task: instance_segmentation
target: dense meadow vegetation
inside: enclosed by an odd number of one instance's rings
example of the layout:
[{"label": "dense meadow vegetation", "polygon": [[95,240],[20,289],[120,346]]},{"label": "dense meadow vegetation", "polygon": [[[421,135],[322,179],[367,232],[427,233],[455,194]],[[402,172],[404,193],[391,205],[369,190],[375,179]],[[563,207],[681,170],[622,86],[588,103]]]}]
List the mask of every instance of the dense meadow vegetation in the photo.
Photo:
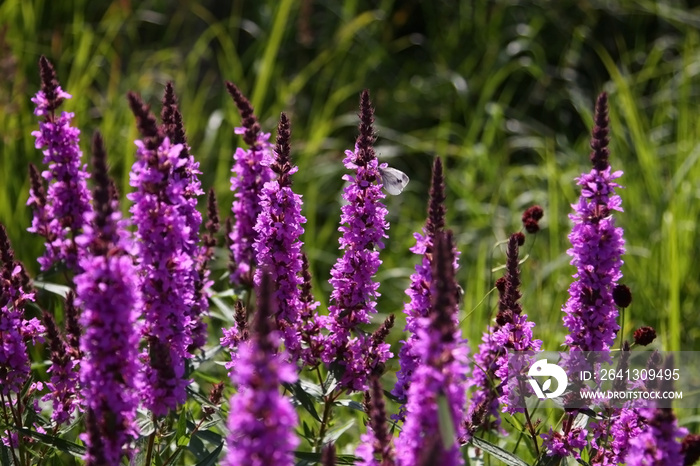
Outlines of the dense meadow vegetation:
[{"label": "dense meadow vegetation", "polygon": [[[6,0],[0,6],[0,256],[2,297],[0,371],[0,464],[198,464],[352,464],[409,466],[423,464],[693,464],[700,452],[700,418],[695,407],[676,402],[675,412],[642,405],[569,412],[552,406],[531,411],[516,408],[505,385],[497,348],[619,352],[632,350],[700,351],[700,274],[694,262],[700,251],[696,222],[700,211],[700,84],[700,10],[687,9],[682,2],[409,1],[169,1],[57,2]],[[405,186],[383,163],[409,175]]]}]

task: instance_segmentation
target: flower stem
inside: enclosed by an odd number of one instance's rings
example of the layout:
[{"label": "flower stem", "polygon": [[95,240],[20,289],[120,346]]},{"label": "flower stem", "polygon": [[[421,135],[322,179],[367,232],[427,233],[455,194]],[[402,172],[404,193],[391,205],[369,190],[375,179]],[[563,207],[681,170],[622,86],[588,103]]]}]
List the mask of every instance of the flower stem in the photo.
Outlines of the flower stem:
[{"label": "flower stem", "polygon": [[147,451],[146,460],[144,465],[149,466],[152,464],[152,457],[155,439],[156,433],[156,424],[157,418],[153,415],[154,430],[150,436]]}]

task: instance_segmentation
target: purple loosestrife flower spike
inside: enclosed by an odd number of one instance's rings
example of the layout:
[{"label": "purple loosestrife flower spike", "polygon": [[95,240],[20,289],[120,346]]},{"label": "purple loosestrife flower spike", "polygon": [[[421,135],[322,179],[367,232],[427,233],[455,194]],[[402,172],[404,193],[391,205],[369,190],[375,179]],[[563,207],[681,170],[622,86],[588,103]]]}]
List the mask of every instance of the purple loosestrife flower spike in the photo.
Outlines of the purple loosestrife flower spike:
[{"label": "purple loosestrife flower spike", "polygon": [[[625,463],[630,440],[640,433],[643,426],[637,411],[643,401],[639,400],[633,400],[622,407],[611,405],[606,402],[599,408],[605,413],[604,418],[590,423],[593,438],[591,442],[591,458],[589,462],[592,465],[612,465]],[[624,373],[629,369],[630,349],[629,342],[624,341],[619,361],[616,369],[617,373]],[[627,381],[622,379],[616,379],[612,384],[612,390],[618,392],[628,390]]]},{"label": "purple loosestrife flower spike", "polygon": [[199,231],[203,219],[197,208],[197,198],[203,194],[198,176],[202,173],[199,170],[199,163],[194,160],[187,142],[181,113],[178,107],[177,100],[172,83],[168,82],[165,89],[161,117],[163,124],[163,133],[170,140],[171,144],[182,144],[182,149],[179,154],[180,165],[172,172],[172,182],[182,190],[181,194],[184,198],[178,207],[178,212],[184,219],[189,236],[183,243],[182,250],[197,266],[189,272],[192,276],[187,280],[193,282],[193,296],[191,304],[188,308],[187,317],[188,324],[186,329],[191,342],[187,350],[191,354],[205,345],[207,339],[206,324],[203,319],[209,308],[208,301],[208,289],[213,282],[207,278],[209,274],[206,268],[206,257],[207,245],[200,244]]},{"label": "purple loosestrife flower spike", "polygon": [[[455,314],[457,310],[454,262],[454,249],[451,232],[438,232],[435,237],[432,271],[431,311],[420,325],[415,348],[420,357],[420,364],[414,371],[408,394],[407,413],[405,423],[396,443],[399,464],[407,466],[421,463],[423,451],[433,450],[432,463],[447,466],[464,464],[456,437],[465,438],[465,433],[460,431],[460,425],[464,415],[466,380],[469,370],[467,363],[468,348],[455,321]],[[450,425],[455,436],[452,440],[446,437],[447,432],[441,432],[441,425]],[[437,439],[437,445],[430,445],[430,439]]]},{"label": "purple loosestrife flower spike", "polygon": [[[681,441],[688,433],[687,429],[679,426],[676,418],[671,409],[665,408],[657,408],[651,403],[646,407],[638,410],[639,416],[646,421],[646,425],[638,435],[630,440],[627,455],[625,459],[628,466],[646,466],[653,465],[684,466],[685,456],[682,449]],[[662,380],[659,390],[663,392],[673,391],[673,380],[668,380]],[[669,355],[664,363],[664,371],[673,371],[673,357]]]},{"label": "purple loosestrife flower spike", "polygon": [[234,193],[234,201],[232,207],[234,222],[232,230],[229,236],[231,255],[231,281],[237,285],[252,286],[255,263],[255,252],[253,247],[257,234],[254,228],[262,207],[259,201],[259,197],[265,184],[274,178],[274,174],[270,166],[273,160],[272,147],[269,141],[270,134],[262,132],[250,103],[233,83],[226,81],[226,88],[234,100],[242,118],[242,126],[235,128],[235,133],[243,135],[244,142],[250,147],[247,151],[239,147],[234,154],[234,164],[232,168],[231,189]]},{"label": "purple loosestrife flower spike", "polygon": [[36,104],[35,115],[45,117],[39,124],[41,130],[32,132],[36,139],[35,147],[43,150],[44,157],[43,163],[48,165],[48,169],[41,174],[49,183],[48,192],[44,200],[39,192],[37,183],[33,176],[29,200],[27,204],[32,206],[34,213],[32,224],[28,231],[43,235],[47,241],[47,252],[39,260],[42,270],[47,270],[58,261],[63,261],[69,269],[76,271],[79,254],[74,241],[84,225],[84,216],[91,211],[90,196],[86,182],[88,175],[85,168],[81,163],[82,154],[78,146],[80,130],[70,125],[75,114],[63,111],[59,117],[54,113],[65,99],[71,99],[71,95],[62,90],[56,78],[54,68],[43,55],[39,62],[41,74],[42,88],[31,100]]},{"label": "purple loosestrife flower spike", "polygon": [[47,371],[51,373],[51,380],[46,384],[49,391],[41,400],[46,401],[52,401],[53,410],[51,417],[57,425],[69,422],[72,414],[81,402],[77,389],[78,378],[79,374],[76,370],[76,365],[70,355],[68,348],[59,331],[52,315],[44,311],[42,320],[46,331],[46,335],[50,349],[51,368]]},{"label": "purple loosestrife flower spike", "polygon": [[271,273],[273,281],[276,285],[275,298],[278,311],[275,316],[277,327],[281,330],[286,349],[294,361],[301,355],[300,312],[302,307],[300,286],[302,282],[301,234],[305,231],[301,225],[307,221],[301,214],[302,201],[301,196],[293,192],[291,176],[299,169],[292,165],[290,157],[290,123],[286,114],[282,113],[279,122],[275,158],[270,167],[278,177],[264,184],[259,201],[262,208],[255,225],[256,239],[254,245],[258,267],[255,273],[255,283],[260,284],[262,267]]},{"label": "purple loosestrife flower spike", "polygon": [[328,364],[334,363],[342,372],[340,387],[350,390],[365,390],[367,379],[377,365],[383,364],[391,355],[388,344],[383,345],[372,354],[373,358],[367,364],[365,356],[370,349],[369,338],[366,334],[358,332],[352,335],[359,325],[370,323],[371,315],[376,313],[376,302],[379,284],[372,279],[380,266],[379,251],[384,248],[383,239],[389,226],[386,220],[387,209],[381,201],[385,196],[381,188],[380,166],[373,148],[375,137],[373,126],[374,118],[368,91],[364,90],[361,95],[360,110],[360,129],[354,151],[345,151],[345,167],[356,172],[352,175],[344,175],[343,179],[348,182],[342,197],[348,203],[342,207],[340,248],[344,254],[332,267],[330,283],[333,288],[326,327],[330,331],[321,359]]},{"label": "purple loosestrife flower spike", "polygon": [[392,443],[392,436],[389,431],[388,426],[385,403],[383,397],[381,384],[378,376],[373,376],[370,380],[370,392],[366,392],[366,395],[370,393],[368,406],[369,420],[367,427],[367,432],[361,436],[361,443],[358,447],[356,453],[361,459],[358,465],[367,466],[395,466],[395,455]]},{"label": "purple loosestrife flower spike", "polygon": [[76,241],[87,252],[81,257],[80,266],[83,272],[75,277],[77,299],[76,304],[83,309],[80,320],[85,332],[80,341],[80,349],[84,355],[80,370],[81,391],[87,410],[87,433],[81,437],[87,446],[86,465],[119,464],[123,453],[129,455],[128,445],[137,435],[134,419],[139,402],[140,385],[138,351],[140,330],[137,321],[142,304],[138,284],[138,276],[131,255],[135,251],[116,202],[110,196],[105,152],[101,136],[96,134],[93,141],[95,191],[94,196],[94,213],[88,215],[83,234]]},{"label": "purple loosestrife flower spike", "polygon": [[391,393],[404,402],[398,415],[394,416],[397,420],[403,420],[405,416],[405,404],[411,377],[419,362],[419,356],[415,350],[420,319],[424,318],[429,314],[431,300],[430,287],[432,279],[431,274],[431,261],[435,234],[443,230],[445,222],[445,189],[442,163],[440,158],[436,158],[433,166],[428,213],[428,218],[422,234],[418,233],[413,234],[417,242],[411,251],[421,256],[421,262],[415,266],[415,273],[411,275],[411,283],[406,292],[410,300],[404,307],[408,336],[399,352],[399,360],[401,368],[397,374],[397,382]]},{"label": "purple loosestrife flower spike", "polygon": [[321,332],[323,324],[322,320],[315,310],[321,304],[312,296],[312,285],[308,259],[304,253],[301,253],[302,265],[301,277],[302,279],[300,300],[301,304],[299,317],[301,337],[306,346],[302,351],[301,357],[305,365],[309,367],[314,367],[319,363],[324,341],[324,337]]},{"label": "purple loosestrife flower spike", "polygon": [[[500,327],[493,333],[493,341],[496,345],[509,351],[532,353],[540,350],[542,341],[533,339],[532,329],[535,325],[534,322],[528,321],[528,316],[522,312],[522,308],[519,302],[521,296],[520,289],[520,272],[518,268],[518,247],[523,233],[515,233],[510,236],[507,247],[506,276],[505,290],[498,308],[502,307],[497,316],[497,323]],[[510,383],[515,381],[518,377],[509,377],[509,362],[507,354],[501,353],[496,361],[496,369],[494,374],[503,381],[508,381],[502,387],[503,392],[499,398],[500,405],[504,405],[504,411],[514,414],[523,410],[516,407],[520,399],[519,391],[514,392]]]},{"label": "purple loosestrife flower spike", "polygon": [[613,289],[622,275],[620,269],[623,262],[621,257],[625,250],[622,228],[616,227],[612,211],[622,211],[620,198],[615,192],[615,188],[621,187],[614,180],[622,175],[621,171],[612,172],[608,160],[608,134],[607,97],[604,92],[598,98],[591,146],[593,150],[591,158],[594,169],[576,179],[582,190],[578,203],[573,205],[574,213],[569,216],[574,225],[569,236],[572,246],[567,252],[572,258],[571,263],[576,267],[575,280],[569,288],[569,299],[562,309],[565,313],[563,320],[570,333],[564,341],[572,351],[609,351],[619,329],[617,322],[618,311],[613,300]]},{"label": "purple loosestrife flower spike", "polygon": [[201,247],[196,261],[197,265],[197,276],[195,282],[194,299],[193,310],[191,314],[194,319],[192,323],[192,343],[188,349],[190,353],[194,353],[197,348],[201,348],[207,342],[207,327],[202,318],[202,314],[209,308],[209,290],[213,284],[213,280],[210,279],[210,271],[208,266],[214,255],[214,249],[217,243],[216,235],[220,227],[218,212],[218,206],[214,190],[212,187],[208,193],[207,211],[208,219],[205,225],[206,233],[202,235]]},{"label": "purple loosestrife flower spike", "polygon": [[34,294],[25,282],[25,273],[22,264],[15,259],[4,225],[0,224],[0,260],[2,267],[0,271],[0,335],[2,343],[0,347],[0,395],[7,396],[12,392],[19,394],[30,373],[30,363],[27,351],[27,341],[37,339],[41,340],[40,335],[44,332],[44,328],[36,318],[26,320],[24,315],[25,303],[34,301]]},{"label": "purple loosestrife flower spike", "polygon": [[239,347],[239,358],[232,380],[239,390],[231,399],[230,404],[229,428],[230,433],[227,439],[228,453],[222,465],[227,466],[247,465],[252,466],[265,466],[272,465],[285,466],[294,464],[293,451],[300,442],[294,433],[297,417],[289,399],[280,394],[280,383],[293,383],[297,377],[295,367],[287,361],[284,352],[278,352],[278,338],[274,329],[274,305],[272,279],[269,273],[263,273],[258,288],[258,306],[253,325],[253,332],[249,341]]},{"label": "purple loosestrife flower spike", "polygon": [[65,309],[65,328],[69,353],[73,353],[73,358],[77,360],[81,359],[80,346],[80,342],[82,330],[79,321],[80,317],[79,312],[75,305],[75,294],[73,291],[69,291],[66,296]]},{"label": "purple loosestrife flower spike", "polygon": [[250,332],[248,321],[247,311],[244,307],[240,300],[235,304],[234,325],[227,329],[223,328],[223,336],[220,340],[221,345],[229,349],[231,353],[231,360],[224,365],[228,371],[229,377],[233,377],[233,368],[236,367],[238,356],[238,349],[242,343],[249,340]]},{"label": "purple loosestrife flower spike", "polygon": [[196,248],[190,222],[195,200],[187,197],[190,182],[179,169],[187,166],[191,159],[181,157],[182,144],[171,145],[148,108],[136,94],[128,93],[129,102],[144,140],[137,140],[137,156],[130,175],[130,184],[137,190],[126,197],[135,203],[130,209],[138,240],[139,271],[145,318],[144,334],[148,343],[148,365],[145,369],[147,382],[144,387],[144,404],[157,416],[162,416],[186,400],[185,360],[191,356],[188,349],[192,342],[190,317],[193,304],[196,272],[194,256]]}]

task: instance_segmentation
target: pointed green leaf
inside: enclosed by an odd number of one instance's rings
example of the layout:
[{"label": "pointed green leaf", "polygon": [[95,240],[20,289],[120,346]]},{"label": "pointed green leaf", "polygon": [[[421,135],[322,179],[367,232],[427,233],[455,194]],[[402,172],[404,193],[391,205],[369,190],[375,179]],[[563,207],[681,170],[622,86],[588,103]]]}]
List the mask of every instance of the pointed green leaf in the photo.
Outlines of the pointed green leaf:
[{"label": "pointed green leaf", "polygon": [[355,424],[355,419],[352,419],[346,423],[331,429],[325,434],[323,440],[323,444],[335,443],[340,436],[351,427]]},{"label": "pointed green leaf", "polygon": [[[321,420],[316,410],[314,402],[305,389],[301,385],[299,381],[298,381],[293,384],[285,383],[284,385],[287,390],[291,391],[293,395],[293,401],[295,401],[299,404],[308,412],[318,421],[321,422]],[[318,393],[322,393],[319,386]]]},{"label": "pointed green leaf", "polygon": [[447,399],[444,395],[439,395],[437,399],[439,429],[445,451],[453,448],[457,440],[455,425]]},{"label": "pointed green leaf", "polygon": [[187,427],[186,410],[182,409],[177,423],[176,430],[176,442],[177,446],[186,446],[189,442],[189,437],[185,434],[187,434]]},{"label": "pointed green leaf", "polygon": [[360,403],[354,400],[348,399],[339,399],[334,402],[335,405],[341,406],[353,409],[361,412],[365,412],[364,406]]},{"label": "pointed green leaf", "polygon": [[[313,464],[320,463],[322,458],[321,457],[321,453],[315,452],[305,452],[295,451],[294,454],[296,458],[307,461],[311,462]],[[358,460],[359,459],[352,455],[336,455],[336,465],[348,465],[350,466],[355,465]]]},{"label": "pointed green leaf", "polygon": [[214,450],[201,461],[194,466],[213,466],[216,464],[220,454],[223,448],[224,444],[220,443],[216,449]]},{"label": "pointed green leaf", "polygon": [[43,434],[24,428],[19,428],[18,432],[22,434],[36,439],[46,445],[50,445],[65,453],[67,453],[77,457],[85,456],[86,448],[58,437],[54,437],[49,435]]},{"label": "pointed green leaf", "polygon": [[513,454],[483,439],[474,436],[470,441],[474,446],[479,448],[490,454],[493,457],[508,466],[529,466],[528,464]]}]

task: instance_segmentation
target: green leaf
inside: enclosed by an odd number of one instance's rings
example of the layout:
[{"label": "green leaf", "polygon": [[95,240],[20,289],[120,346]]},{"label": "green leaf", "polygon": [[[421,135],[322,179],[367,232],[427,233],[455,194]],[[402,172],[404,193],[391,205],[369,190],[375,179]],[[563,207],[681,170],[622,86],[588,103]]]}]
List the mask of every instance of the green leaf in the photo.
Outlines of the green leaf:
[{"label": "green leaf", "polygon": [[176,430],[176,443],[178,447],[183,446],[187,446],[189,442],[189,436],[187,436],[187,427],[186,410],[182,409],[177,423]]},{"label": "green leaf", "polygon": [[322,387],[318,385],[306,380],[300,379],[298,383],[305,392],[316,399],[321,400],[324,394],[324,391]]},{"label": "green leaf", "polygon": [[513,454],[483,439],[474,436],[470,441],[473,445],[485,451],[498,460],[509,466],[529,466],[528,464]]},{"label": "green leaf", "polygon": [[341,406],[353,409],[361,412],[365,412],[364,406],[360,403],[354,400],[348,399],[339,399],[334,402],[334,406],[335,405]]},{"label": "green leaf", "polygon": [[202,440],[195,435],[191,437],[187,449],[194,455],[197,460],[203,460],[209,452],[206,449]]},{"label": "green leaf", "polygon": [[77,457],[85,456],[86,448],[58,437],[54,437],[49,435],[43,434],[24,428],[18,428],[18,432],[22,434],[36,439],[46,445],[50,445],[65,453],[67,453]]},{"label": "green leaf", "polygon": [[449,450],[455,445],[457,438],[454,422],[447,399],[444,395],[439,395],[437,399],[438,411],[439,430],[445,450]]},{"label": "green leaf", "polygon": [[351,427],[355,424],[355,419],[351,419],[351,420],[344,424],[333,428],[328,431],[324,436],[323,440],[323,444],[335,443],[340,436]]},{"label": "green leaf", "polygon": [[[307,461],[311,462],[313,464],[321,462],[322,458],[322,454],[319,452],[305,452],[295,451],[294,454],[296,458]],[[352,455],[336,455],[336,465],[348,465],[353,466],[358,460],[358,458]]]},{"label": "green leaf", "polygon": [[4,446],[5,445],[0,445],[0,464],[3,466],[12,466],[12,464],[10,461],[10,457],[9,448]]},{"label": "green leaf", "polygon": [[399,404],[404,404],[404,400],[402,400],[397,397],[390,392],[386,390],[383,390],[383,391],[385,398],[386,398],[395,402]]},{"label": "green leaf", "polygon": [[333,372],[329,372],[323,386],[325,388],[324,393],[324,395],[330,395],[336,388],[338,384],[338,380],[335,376]]},{"label": "green leaf", "polygon": [[220,310],[223,315],[225,321],[230,322],[234,322],[235,318],[233,309],[225,303],[220,298],[212,297],[210,299],[213,304]]},{"label": "green leaf", "polygon": [[194,466],[214,466],[216,463],[223,448],[224,444],[220,443],[217,448],[210,453],[202,460]]},{"label": "green leaf", "polygon": [[175,452],[170,456],[171,455],[170,451],[165,450],[161,456],[163,458],[162,460],[164,463],[167,459],[168,461],[168,465],[172,465],[177,464],[177,460],[181,457],[185,450],[181,448],[177,448]]},{"label": "green leaf", "polygon": [[316,437],[314,429],[310,428],[306,421],[302,421],[302,428],[303,432],[302,436],[306,439],[313,444],[313,441],[314,443]]},{"label": "green leaf", "polygon": [[[223,437],[219,434],[211,430],[204,430],[201,426],[198,431],[194,433],[194,436],[198,437],[214,445],[218,445],[223,443]],[[187,421],[188,428],[194,431],[195,425],[189,421]]]},{"label": "green leaf", "polygon": [[192,372],[196,371],[203,364],[210,361],[215,357],[221,352],[223,351],[223,347],[221,345],[217,345],[209,349],[205,349],[201,352],[195,355],[190,361],[190,365]]},{"label": "green leaf", "polygon": [[562,466],[562,458],[557,456],[551,456],[543,455],[534,466]]},{"label": "green leaf", "polygon": [[[293,393],[293,401],[297,402],[318,421],[321,422],[321,420],[316,410],[314,402],[309,395],[300,384],[300,381],[298,381],[293,384],[285,383],[284,385],[287,389]],[[322,393],[319,386],[318,389],[318,393]]]}]

